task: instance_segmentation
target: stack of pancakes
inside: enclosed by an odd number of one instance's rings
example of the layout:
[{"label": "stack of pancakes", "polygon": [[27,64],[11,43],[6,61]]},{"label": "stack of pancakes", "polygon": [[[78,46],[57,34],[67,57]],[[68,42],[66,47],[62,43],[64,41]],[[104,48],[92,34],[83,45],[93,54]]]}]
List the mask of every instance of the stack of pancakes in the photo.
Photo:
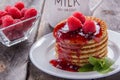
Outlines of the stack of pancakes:
[{"label": "stack of pancakes", "polygon": [[[73,40],[75,41],[66,39],[62,40],[59,40],[59,37],[57,36],[60,36],[55,33],[57,32],[54,32],[54,35],[56,39],[55,49],[56,51],[56,55],[58,59],[66,60],[67,61],[73,64],[78,66],[82,66],[89,63],[88,60],[89,57],[92,56],[98,58],[102,58],[106,56],[108,51],[107,52],[108,36],[107,31],[107,27],[106,23],[98,18],[92,17],[86,17],[86,19],[92,20],[98,23],[99,23],[100,28],[101,32],[101,35],[98,37],[87,41],[87,43],[82,41],[82,42],[79,40]],[[60,23],[56,26],[56,28],[60,26],[62,24],[66,22],[64,21]]]}]

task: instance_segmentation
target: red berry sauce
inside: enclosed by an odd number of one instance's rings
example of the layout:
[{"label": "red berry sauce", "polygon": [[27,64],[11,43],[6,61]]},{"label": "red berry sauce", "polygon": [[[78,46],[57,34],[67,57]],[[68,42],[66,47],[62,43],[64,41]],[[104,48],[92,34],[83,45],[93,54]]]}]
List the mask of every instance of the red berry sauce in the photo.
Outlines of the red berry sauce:
[{"label": "red berry sauce", "polygon": [[56,59],[54,59],[50,61],[50,65],[51,63],[54,67],[67,71],[74,72],[78,72],[78,69],[81,67],[71,64],[71,63],[64,60]]},{"label": "red berry sauce", "polygon": [[[56,42],[58,43],[62,41],[67,40],[79,43],[80,44],[78,48],[80,48],[80,46],[82,46],[86,44],[87,44],[88,41],[93,39],[97,42],[100,42],[101,40],[102,32],[101,28],[99,34],[95,35],[93,33],[89,33],[85,34],[82,30],[81,28],[74,31],[69,31],[65,32],[62,28],[66,25],[66,21],[63,22],[56,26],[56,27],[53,32],[54,37],[56,38]],[[66,71],[77,72],[78,72],[78,70],[80,67],[81,66],[73,65],[70,61],[73,59],[69,56],[72,55],[68,53],[70,52],[60,52],[59,50],[58,59],[54,59],[50,61],[50,65],[51,64],[55,67]],[[77,54],[77,50],[79,50],[81,49],[77,49],[77,45],[75,49],[73,48],[70,50],[76,50],[76,54],[79,58],[80,54]],[[63,47],[67,45],[63,44],[62,44]],[[80,36],[82,35],[80,33],[84,34],[84,36]],[[99,23],[96,25],[100,25]]]},{"label": "red berry sauce", "polygon": [[[66,40],[82,43],[80,44],[85,44],[90,40],[94,39],[96,42],[100,41],[101,35],[102,37],[102,32],[101,28],[99,34],[95,35],[93,34],[95,33],[89,33],[85,34],[82,30],[83,29],[78,29],[74,31],[70,31],[66,32],[63,30],[62,29],[66,24],[66,22],[62,22],[64,23],[59,24],[54,30],[53,32],[55,33],[53,33],[54,35],[54,36],[58,42],[62,40],[62,41]],[[81,33],[85,35],[83,36],[79,35],[82,34]],[[99,25],[98,23],[97,25]]]}]

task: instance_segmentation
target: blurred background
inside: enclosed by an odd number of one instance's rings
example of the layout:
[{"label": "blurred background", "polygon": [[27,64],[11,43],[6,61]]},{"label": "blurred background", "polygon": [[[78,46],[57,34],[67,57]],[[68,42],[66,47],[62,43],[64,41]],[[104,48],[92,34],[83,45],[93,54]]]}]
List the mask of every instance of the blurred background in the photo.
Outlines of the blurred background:
[{"label": "blurred background", "polygon": [[[42,16],[41,17],[38,21],[35,26],[37,26],[35,30],[33,32],[30,38],[26,41],[16,45],[8,48],[0,43],[0,80],[66,80],[68,79],[64,79],[52,76],[45,73],[38,69],[30,62],[29,57],[28,57],[31,46],[42,36],[48,33],[52,32],[53,28],[51,27],[47,21],[47,14],[48,16],[49,12],[47,12],[48,7],[47,2],[49,0],[0,0],[0,9],[2,10],[4,9],[6,5],[12,5],[18,1],[23,1],[27,7],[35,7]],[[94,13],[93,16],[95,16],[102,19],[107,22],[108,28],[109,29],[118,32],[120,32],[120,0],[103,0],[103,2]],[[98,79],[95,80],[119,80],[120,78],[120,73],[119,73],[112,76],[104,78]],[[98,0],[89,0],[91,1],[90,5],[91,7],[95,5],[93,4],[96,4]]]}]

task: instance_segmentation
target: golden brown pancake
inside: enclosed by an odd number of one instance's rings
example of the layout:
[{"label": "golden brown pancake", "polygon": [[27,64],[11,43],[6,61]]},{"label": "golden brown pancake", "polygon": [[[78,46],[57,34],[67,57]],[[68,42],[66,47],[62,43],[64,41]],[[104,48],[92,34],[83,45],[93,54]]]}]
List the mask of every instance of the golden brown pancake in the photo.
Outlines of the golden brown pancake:
[{"label": "golden brown pancake", "polygon": [[[58,37],[62,35],[63,37],[65,36],[58,31],[66,24],[66,20],[61,22],[57,24],[54,30],[53,34],[56,39],[55,49],[56,51],[56,57],[59,59],[63,59],[73,64],[78,66],[82,66],[86,64],[88,64],[88,58],[91,56],[98,58],[102,58],[106,56],[108,52],[107,50],[108,40],[107,27],[106,23],[102,20],[98,18],[94,17],[86,17],[86,19],[91,20],[92,20],[98,23],[100,27],[100,31],[99,34],[94,36],[94,38],[89,40],[89,39],[84,38],[80,36],[79,38],[73,36],[73,38],[68,38],[70,37],[66,38],[67,37],[63,38]],[[67,36],[69,36],[68,34]]]}]

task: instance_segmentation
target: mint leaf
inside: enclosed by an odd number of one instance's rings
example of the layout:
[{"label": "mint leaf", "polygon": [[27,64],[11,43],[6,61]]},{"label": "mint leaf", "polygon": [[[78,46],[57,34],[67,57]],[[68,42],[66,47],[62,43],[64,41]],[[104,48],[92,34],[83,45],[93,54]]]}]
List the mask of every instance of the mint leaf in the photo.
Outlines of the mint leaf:
[{"label": "mint leaf", "polygon": [[89,57],[88,61],[89,61],[90,64],[94,65],[98,64],[98,60],[97,59],[93,57]]},{"label": "mint leaf", "polygon": [[107,69],[114,63],[111,59],[107,58],[105,58],[104,61],[103,69]]},{"label": "mint leaf", "polygon": [[87,64],[85,65],[79,69],[79,72],[84,72],[93,71],[93,68],[94,66],[90,64]]},{"label": "mint leaf", "polygon": [[104,70],[98,71],[103,74],[104,74],[109,72],[113,70],[112,68],[109,68]]},{"label": "mint leaf", "polygon": [[103,68],[106,63],[106,59],[104,57],[103,59],[99,59],[98,61],[98,65],[99,63],[102,68]]},{"label": "mint leaf", "polygon": [[94,64],[93,70],[96,71],[100,72],[102,69],[101,65],[99,63],[95,65]]},{"label": "mint leaf", "polygon": [[93,57],[89,57],[88,61],[89,61],[90,64],[85,65],[78,70],[81,72],[94,71],[96,71],[102,73],[107,73],[111,71],[112,70],[114,70],[109,67],[114,63],[111,59],[107,58],[98,59]]},{"label": "mint leaf", "polygon": [[99,59],[98,62],[102,68],[104,70],[109,68],[113,63],[114,62],[107,58],[101,58],[103,59]]},{"label": "mint leaf", "polygon": [[90,56],[89,61],[93,66],[94,64],[94,66],[93,70],[97,71],[101,73],[105,73],[109,71],[111,71],[110,67],[113,63],[113,61],[107,58],[98,59],[93,57],[91,57]]}]

